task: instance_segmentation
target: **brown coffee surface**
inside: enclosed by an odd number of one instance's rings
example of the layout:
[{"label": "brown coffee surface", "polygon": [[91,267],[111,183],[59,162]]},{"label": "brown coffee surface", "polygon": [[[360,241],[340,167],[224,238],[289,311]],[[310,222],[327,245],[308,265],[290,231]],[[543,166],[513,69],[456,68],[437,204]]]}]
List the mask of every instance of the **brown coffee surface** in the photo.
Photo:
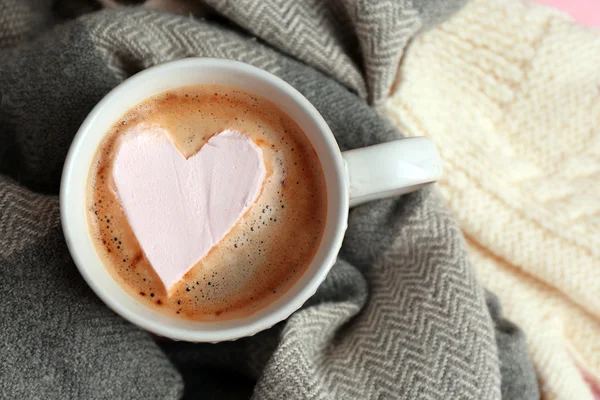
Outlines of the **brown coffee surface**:
[{"label": "brown coffee surface", "polygon": [[[232,319],[251,314],[274,301],[296,282],[311,262],[321,241],[325,226],[327,202],[324,174],[316,153],[306,136],[293,120],[269,101],[253,94],[233,88],[215,85],[198,85],[169,91],[146,100],[126,113],[109,131],[96,154],[89,176],[87,202],[89,228],[98,252],[110,273],[130,294],[149,306],[167,314],[187,319],[204,321]],[[262,149],[267,173],[261,192],[256,202],[237,223],[234,228],[167,293],[162,283],[147,260],[129,225],[117,196],[111,170],[118,137],[140,123],[159,126],[165,129],[180,152],[187,157],[193,155],[214,135],[226,129],[232,129],[247,135]]]}]

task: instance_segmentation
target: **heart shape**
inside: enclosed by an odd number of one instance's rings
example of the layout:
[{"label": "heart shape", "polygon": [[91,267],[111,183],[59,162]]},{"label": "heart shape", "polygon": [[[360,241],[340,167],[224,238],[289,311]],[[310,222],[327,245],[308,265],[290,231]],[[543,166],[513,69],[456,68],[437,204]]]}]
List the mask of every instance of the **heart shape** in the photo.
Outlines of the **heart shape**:
[{"label": "heart shape", "polygon": [[113,177],[118,197],[130,225],[145,255],[168,291],[228,233],[256,200],[261,190],[266,173],[261,150],[249,137],[233,130],[226,130],[214,136],[195,154],[187,159],[177,150],[166,131],[160,127],[141,124],[133,128],[119,139],[113,165]]}]

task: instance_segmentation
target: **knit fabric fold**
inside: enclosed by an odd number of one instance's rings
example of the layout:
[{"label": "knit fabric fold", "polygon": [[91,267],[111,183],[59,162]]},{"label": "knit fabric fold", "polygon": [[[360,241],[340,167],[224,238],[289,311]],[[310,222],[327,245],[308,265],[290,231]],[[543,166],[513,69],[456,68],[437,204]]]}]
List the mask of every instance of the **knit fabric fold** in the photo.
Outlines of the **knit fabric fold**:
[{"label": "knit fabric fold", "polygon": [[476,0],[469,4],[449,21],[425,33],[411,44],[402,63],[398,89],[386,104],[385,111],[409,136],[426,135],[436,140],[444,160],[445,175],[440,184],[445,201],[456,216],[467,239],[470,253],[479,276],[487,287],[499,296],[509,317],[522,327],[527,335],[544,397],[550,399],[591,399],[590,388],[585,382],[575,361],[574,352],[591,379],[600,373],[600,150],[600,32],[582,27],[557,11],[537,4],[518,1]]}]

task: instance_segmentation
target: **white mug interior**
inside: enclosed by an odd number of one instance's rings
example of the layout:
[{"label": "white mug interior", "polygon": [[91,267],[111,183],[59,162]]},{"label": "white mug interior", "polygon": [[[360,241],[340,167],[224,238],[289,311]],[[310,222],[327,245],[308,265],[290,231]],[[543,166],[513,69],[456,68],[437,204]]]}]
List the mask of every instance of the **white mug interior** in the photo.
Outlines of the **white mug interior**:
[{"label": "white mug interior", "polygon": [[[332,133],[320,114],[308,100],[286,82],[263,70],[243,63],[223,59],[189,58],[159,65],[143,71],[130,78],[107,94],[90,113],[75,136],[66,160],[61,181],[60,202],[62,226],[70,252],[80,272],[90,287],[113,310],[131,322],[153,333],[176,340],[199,342],[218,342],[253,335],[285,319],[313,295],[333,265],[342,242],[347,223],[349,202],[348,195],[348,179],[344,161]],[[313,260],[298,281],[276,301],[246,317],[214,322],[201,322],[170,317],[143,304],[130,295],[116,282],[103,264],[92,241],[86,211],[86,187],[93,158],[101,142],[113,124],[132,107],[151,96],[179,87],[200,84],[216,84],[234,87],[260,95],[274,103],[300,126],[314,147],[324,171],[327,191],[327,220],[321,244]]]}]

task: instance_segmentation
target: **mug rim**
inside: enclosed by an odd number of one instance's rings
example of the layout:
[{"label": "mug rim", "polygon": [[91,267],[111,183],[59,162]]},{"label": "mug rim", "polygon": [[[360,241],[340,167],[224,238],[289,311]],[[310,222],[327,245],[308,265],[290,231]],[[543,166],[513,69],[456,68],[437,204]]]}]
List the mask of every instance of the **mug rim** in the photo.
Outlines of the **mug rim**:
[{"label": "mug rim", "polygon": [[[87,284],[106,305],[122,317],[143,329],[168,338],[196,342],[217,342],[231,340],[253,335],[286,319],[303,305],[316,291],[327,275],[337,257],[347,225],[349,202],[348,174],[341,152],[329,127],[317,109],[295,88],[280,78],[264,70],[242,62],[224,59],[195,57],[171,61],[148,68],[130,77],[108,92],[88,114],[74,137],[66,158],[61,179],[60,192],[60,211],[62,228],[69,250],[74,262]],[[326,242],[324,233],[316,254],[326,245],[327,250],[326,259],[318,266],[315,274],[291,299],[253,322],[223,329],[201,329],[194,330],[171,327],[128,309],[106,293],[106,289],[94,279],[85,261],[87,250],[82,250],[77,244],[73,224],[82,217],[87,227],[87,215],[80,216],[71,204],[73,194],[69,191],[72,185],[73,173],[76,168],[86,168],[86,176],[89,171],[89,165],[82,165],[78,158],[81,148],[88,138],[88,133],[95,123],[97,118],[121,93],[134,89],[138,83],[164,71],[178,67],[196,68],[200,70],[207,67],[223,67],[229,74],[233,70],[246,73],[254,79],[262,80],[295,103],[318,127],[318,135],[323,137],[334,165],[335,183],[339,192],[335,208],[328,204],[327,225],[333,217],[329,215],[334,208],[338,212],[333,233]],[[296,287],[315,261],[313,258],[303,275],[285,292],[290,292]],[[328,203],[332,201],[329,181],[327,185]],[[93,256],[107,269],[95,250]],[[185,85],[175,85],[165,90],[171,90]],[[129,295],[120,282],[114,282]],[[121,111],[121,115],[127,112],[133,105]],[[261,309],[269,309],[277,300]],[[133,297],[135,302],[149,307]],[[91,236],[88,228],[87,233]]]}]

